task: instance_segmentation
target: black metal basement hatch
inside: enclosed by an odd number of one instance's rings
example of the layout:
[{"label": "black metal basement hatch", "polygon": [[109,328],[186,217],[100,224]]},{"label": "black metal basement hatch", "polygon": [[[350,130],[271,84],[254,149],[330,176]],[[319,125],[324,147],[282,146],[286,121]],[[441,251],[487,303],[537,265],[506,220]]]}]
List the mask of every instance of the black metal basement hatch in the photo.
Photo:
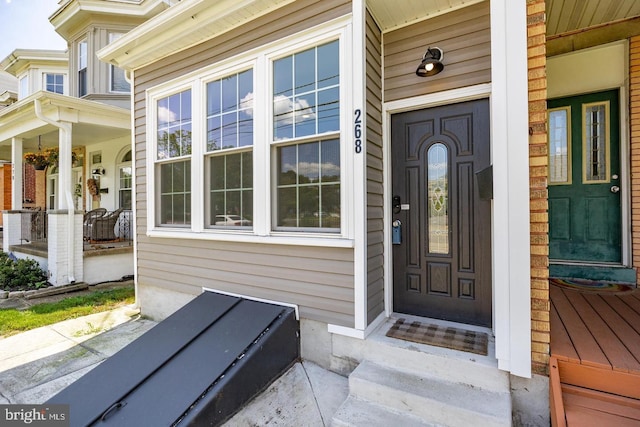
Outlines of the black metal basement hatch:
[{"label": "black metal basement hatch", "polygon": [[220,425],[299,359],[299,329],[293,308],[260,302],[209,292],[205,292],[50,399],[47,403],[70,404],[70,426],[129,426]]}]

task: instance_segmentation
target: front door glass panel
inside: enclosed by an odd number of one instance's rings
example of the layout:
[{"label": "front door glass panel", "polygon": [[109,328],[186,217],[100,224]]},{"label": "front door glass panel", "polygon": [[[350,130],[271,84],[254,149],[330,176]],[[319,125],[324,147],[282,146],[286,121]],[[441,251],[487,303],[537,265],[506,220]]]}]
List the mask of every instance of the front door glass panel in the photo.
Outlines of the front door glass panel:
[{"label": "front door glass panel", "polygon": [[448,149],[443,143],[436,143],[431,146],[428,151],[428,183],[427,187],[428,197],[428,227],[429,233],[428,244],[429,252],[436,254],[449,254],[449,222],[448,213],[449,209],[448,184]]},{"label": "front door glass panel", "polygon": [[571,184],[571,155],[570,132],[571,127],[570,118],[570,106],[549,111],[549,184]]},{"label": "front door glass panel", "polygon": [[585,151],[584,156],[584,183],[597,183],[608,182],[609,178],[608,167],[607,168],[609,145],[607,134],[608,125],[606,119],[608,115],[608,102],[583,105],[584,127],[584,147]]}]

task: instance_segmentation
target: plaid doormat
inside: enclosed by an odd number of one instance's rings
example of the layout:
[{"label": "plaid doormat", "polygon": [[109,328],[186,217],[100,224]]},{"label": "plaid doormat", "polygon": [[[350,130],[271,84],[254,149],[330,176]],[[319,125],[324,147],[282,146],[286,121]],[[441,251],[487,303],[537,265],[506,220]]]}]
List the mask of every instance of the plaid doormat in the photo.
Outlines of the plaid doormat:
[{"label": "plaid doormat", "polygon": [[466,330],[452,327],[448,327],[416,321],[409,323],[403,318],[399,318],[386,334],[385,336],[419,343],[447,348],[484,355],[488,355],[488,335],[485,333]]}]

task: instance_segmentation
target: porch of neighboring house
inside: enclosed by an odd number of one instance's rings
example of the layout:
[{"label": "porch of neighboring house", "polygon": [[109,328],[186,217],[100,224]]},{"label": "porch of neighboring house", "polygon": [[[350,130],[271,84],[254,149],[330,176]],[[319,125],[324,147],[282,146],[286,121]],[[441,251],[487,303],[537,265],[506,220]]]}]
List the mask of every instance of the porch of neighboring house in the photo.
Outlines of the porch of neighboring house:
[{"label": "porch of neighboring house", "polygon": [[551,308],[550,315],[551,329],[550,392],[552,426],[636,426],[640,424],[640,290],[623,293],[588,293],[550,285]]},{"label": "porch of neighboring house", "polygon": [[[80,280],[90,284],[119,279],[133,274],[133,211],[119,209],[110,212],[105,209],[95,209],[84,214],[82,220],[82,276]],[[49,219],[50,215],[47,211],[36,209],[25,209],[17,211],[8,211],[9,221],[14,231],[19,237],[19,241],[13,238],[7,249],[19,258],[29,258],[36,259],[44,270],[52,271],[49,264],[52,259],[49,252],[51,247],[49,236],[51,228]]]}]

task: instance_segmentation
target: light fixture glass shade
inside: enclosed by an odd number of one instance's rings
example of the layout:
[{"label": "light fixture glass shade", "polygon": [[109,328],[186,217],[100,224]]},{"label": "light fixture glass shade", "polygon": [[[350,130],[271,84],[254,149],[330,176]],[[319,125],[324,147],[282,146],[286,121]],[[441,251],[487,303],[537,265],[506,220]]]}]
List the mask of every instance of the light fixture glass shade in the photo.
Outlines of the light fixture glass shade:
[{"label": "light fixture glass shade", "polygon": [[443,58],[443,52],[441,48],[435,47],[429,47],[425,53],[421,62],[416,71],[416,75],[422,77],[426,77],[435,75],[441,72],[444,68],[444,64],[441,62]]}]

